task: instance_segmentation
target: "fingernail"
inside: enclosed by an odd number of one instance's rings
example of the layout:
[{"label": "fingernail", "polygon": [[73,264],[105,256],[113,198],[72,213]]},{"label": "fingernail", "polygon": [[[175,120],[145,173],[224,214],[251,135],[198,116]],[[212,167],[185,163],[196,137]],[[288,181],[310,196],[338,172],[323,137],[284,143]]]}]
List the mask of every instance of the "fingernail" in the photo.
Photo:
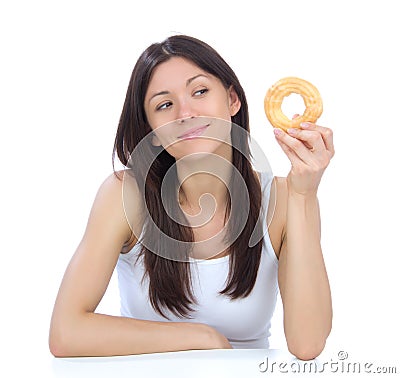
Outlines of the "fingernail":
[{"label": "fingernail", "polygon": [[298,133],[298,130],[294,128],[289,128],[287,131],[288,133],[294,135]]},{"label": "fingernail", "polygon": [[278,128],[274,128],[274,134],[277,136],[279,136],[283,134],[283,131],[282,130]]},{"label": "fingernail", "polygon": [[300,126],[303,128],[309,128],[310,126],[310,124],[306,122],[302,122],[301,124],[300,122]]}]

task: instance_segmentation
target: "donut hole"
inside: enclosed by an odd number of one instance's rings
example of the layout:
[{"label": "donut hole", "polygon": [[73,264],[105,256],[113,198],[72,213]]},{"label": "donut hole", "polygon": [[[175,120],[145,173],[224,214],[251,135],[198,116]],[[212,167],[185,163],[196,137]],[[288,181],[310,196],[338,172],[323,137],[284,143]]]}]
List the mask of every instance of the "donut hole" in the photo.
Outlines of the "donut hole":
[{"label": "donut hole", "polygon": [[282,112],[288,119],[292,119],[293,115],[296,114],[303,115],[306,109],[306,106],[302,96],[298,94],[294,93],[293,93],[288,96],[284,98],[281,107]]}]

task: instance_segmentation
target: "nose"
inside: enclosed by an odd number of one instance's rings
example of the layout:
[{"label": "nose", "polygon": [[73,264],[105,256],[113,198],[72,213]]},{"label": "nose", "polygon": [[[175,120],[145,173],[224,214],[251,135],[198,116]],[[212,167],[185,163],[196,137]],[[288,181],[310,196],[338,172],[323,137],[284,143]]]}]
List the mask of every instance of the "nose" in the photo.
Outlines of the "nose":
[{"label": "nose", "polygon": [[179,123],[183,123],[187,118],[194,118],[196,114],[194,109],[190,102],[185,99],[181,99],[183,100],[179,101],[177,115],[177,120]]}]

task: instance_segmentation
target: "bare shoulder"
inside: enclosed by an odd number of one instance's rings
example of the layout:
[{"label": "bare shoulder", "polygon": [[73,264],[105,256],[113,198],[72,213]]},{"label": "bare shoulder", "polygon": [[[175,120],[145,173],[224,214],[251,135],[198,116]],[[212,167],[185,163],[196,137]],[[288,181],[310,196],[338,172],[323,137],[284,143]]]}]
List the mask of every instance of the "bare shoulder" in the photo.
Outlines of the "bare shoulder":
[{"label": "bare shoulder", "polygon": [[101,197],[103,194],[118,202],[122,201],[122,205],[126,205],[128,199],[136,200],[136,204],[139,204],[141,199],[139,188],[135,178],[128,170],[120,170],[112,173],[107,176],[102,183],[99,188],[97,195]]},{"label": "bare shoulder", "polygon": [[113,172],[104,179],[99,188],[96,195],[90,214],[86,233],[92,230],[100,230],[104,229],[113,230],[115,234],[119,239],[124,241],[124,247],[132,245],[137,241],[136,234],[140,233],[142,208],[142,201],[138,186],[133,175],[129,174],[124,170]]},{"label": "bare shoulder", "polygon": [[269,228],[268,228],[271,241],[276,255],[279,259],[279,255],[283,240],[285,231],[286,223],[287,201],[287,184],[286,177],[279,177],[275,176],[271,188],[271,192],[269,206]]},{"label": "bare shoulder", "polygon": [[101,184],[99,188],[99,192],[102,191],[109,191],[107,190],[115,191],[122,190],[124,183],[124,182],[127,178],[131,177],[132,182],[135,182],[133,176],[128,174],[125,170],[119,170],[111,173],[107,176]]}]

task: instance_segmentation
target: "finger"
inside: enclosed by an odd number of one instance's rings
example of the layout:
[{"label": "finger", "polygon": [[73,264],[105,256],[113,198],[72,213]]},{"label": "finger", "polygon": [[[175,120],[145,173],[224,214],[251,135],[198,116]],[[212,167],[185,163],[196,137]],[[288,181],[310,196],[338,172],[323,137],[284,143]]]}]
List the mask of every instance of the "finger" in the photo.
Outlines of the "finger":
[{"label": "finger", "polygon": [[333,131],[329,128],[324,127],[320,126],[317,126],[317,130],[320,131],[325,144],[327,150],[331,152],[332,154],[333,155],[335,151],[334,149],[333,136]]},{"label": "finger", "polygon": [[302,129],[290,128],[292,129],[288,129],[288,134],[295,138],[296,138],[304,142],[308,148],[309,148],[314,152],[325,151],[326,147],[324,141],[320,132],[316,130],[300,130]]},{"label": "finger", "polygon": [[292,166],[296,166],[300,163],[304,164],[304,163],[294,151],[287,145],[281,140],[276,137],[276,139],[278,143],[290,161],[292,165]]},{"label": "finger", "polygon": [[317,125],[313,123],[309,122],[304,122],[300,124],[301,129],[310,130],[315,130],[320,132],[327,150],[334,154],[333,133],[333,131],[329,128]]},{"label": "finger", "polygon": [[292,150],[295,155],[306,164],[310,164],[312,159],[312,154],[308,148],[304,144],[302,141],[294,137],[293,137],[279,129],[274,129],[274,133],[277,140],[285,145]]}]

